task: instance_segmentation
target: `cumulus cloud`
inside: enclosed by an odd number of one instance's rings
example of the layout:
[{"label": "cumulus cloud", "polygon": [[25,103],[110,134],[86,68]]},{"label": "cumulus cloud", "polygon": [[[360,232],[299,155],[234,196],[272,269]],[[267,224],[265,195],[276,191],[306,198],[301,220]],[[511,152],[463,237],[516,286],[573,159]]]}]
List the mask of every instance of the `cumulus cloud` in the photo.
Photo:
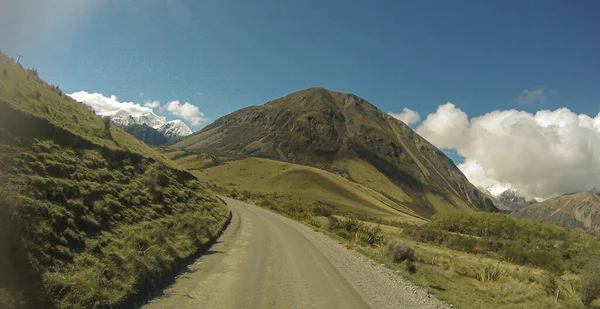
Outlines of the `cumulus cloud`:
[{"label": "cumulus cloud", "polygon": [[395,113],[389,112],[388,114],[393,117],[403,122],[408,125],[417,124],[420,120],[420,116],[417,112],[407,108],[404,108],[402,112],[403,113]]},{"label": "cumulus cloud", "polygon": [[82,102],[92,107],[99,115],[109,115],[120,110],[124,110],[135,116],[138,116],[147,113],[152,113],[152,108],[132,102],[120,102],[117,97],[113,95],[109,97],[107,97],[100,93],[89,93],[84,91],[80,91],[68,95],[79,102]]},{"label": "cumulus cloud", "polygon": [[204,116],[204,113],[200,111],[198,107],[188,102],[181,104],[179,100],[172,101],[163,106],[159,101],[147,101],[142,105],[132,102],[120,102],[117,97],[113,95],[108,97],[100,93],[89,93],[85,91],[80,91],[68,95],[75,100],[86,104],[92,107],[97,114],[104,116],[109,116],[120,110],[124,110],[134,116],[140,116],[143,114],[150,113],[157,114],[154,112],[156,108],[160,114],[167,112],[190,123],[195,126],[207,120]]},{"label": "cumulus cloud", "polygon": [[540,103],[544,102],[547,99],[548,95],[553,95],[558,94],[554,91],[550,90],[540,87],[540,88],[529,90],[524,90],[521,95],[517,96],[515,100],[518,104],[525,105]]},{"label": "cumulus cloud", "polygon": [[472,183],[479,186],[501,188],[515,188],[530,197],[547,198],[564,193],[590,190],[595,187],[600,189],[600,113],[594,118],[583,114],[577,115],[565,107],[554,111],[542,110],[534,114],[523,111],[510,110],[496,111],[469,120],[466,114],[450,102],[439,107],[435,113],[429,115],[417,130],[418,133],[440,148],[455,149],[466,161],[458,166]]},{"label": "cumulus cloud", "polygon": [[152,109],[156,108],[160,108],[161,106],[160,102],[158,101],[146,101],[144,104],[145,107],[152,108]]},{"label": "cumulus cloud", "polygon": [[166,110],[176,116],[188,121],[194,126],[198,126],[201,122],[208,121],[204,117],[204,113],[200,111],[198,107],[188,102],[182,104],[177,100],[170,102],[166,104]]},{"label": "cumulus cloud", "polygon": [[469,121],[466,113],[456,107],[450,102],[439,106],[436,112],[428,115],[416,132],[423,136],[439,148],[453,148],[458,149],[469,141],[468,132]]}]

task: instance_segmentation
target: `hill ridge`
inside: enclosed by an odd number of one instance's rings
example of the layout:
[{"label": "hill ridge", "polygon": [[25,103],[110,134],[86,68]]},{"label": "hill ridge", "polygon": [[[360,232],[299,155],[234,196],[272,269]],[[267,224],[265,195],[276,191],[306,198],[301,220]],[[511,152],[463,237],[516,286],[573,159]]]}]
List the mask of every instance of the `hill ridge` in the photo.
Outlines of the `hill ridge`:
[{"label": "hill ridge", "polygon": [[437,212],[435,204],[457,209],[488,210],[497,211],[492,202],[475,188],[449,158],[402,122],[390,116],[359,96],[353,94],[329,90],[321,87],[314,87],[295,92],[257,106],[248,106],[221,117],[203,129],[175,143],[171,148],[203,152],[215,155],[223,155],[236,158],[255,157],[267,158],[315,167],[340,174],[352,174],[346,164],[348,160],[358,160],[374,167],[395,183],[399,196],[410,195],[410,200],[398,200],[408,205],[426,218]]}]

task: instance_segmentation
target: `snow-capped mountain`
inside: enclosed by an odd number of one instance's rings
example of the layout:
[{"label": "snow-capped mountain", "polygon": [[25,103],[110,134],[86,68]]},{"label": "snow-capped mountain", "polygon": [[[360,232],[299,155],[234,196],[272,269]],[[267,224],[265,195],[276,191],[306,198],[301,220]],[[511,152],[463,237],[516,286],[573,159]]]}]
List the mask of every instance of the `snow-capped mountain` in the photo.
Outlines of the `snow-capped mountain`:
[{"label": "snow-capped mountain", "polygon": [[[192,134],[193,132],[183,121],[179,120],[167,121],[162,117],[160,117],[151,112],[139,114],[135,114],[122,109],[117,111],[105,112],[94,111],[99,115],[110,118],[112,122],[118,126],[125,127],[136,125],[144,125],[153,128],[165,137],[169,143],[171,142],[188,135]],[[93,110],[89,105],[82,103],[89,108]]]},{"label": "snow-capped mountain", "polygon": [[487,188],[487,191],[491,193],[492,196],[494,196],[494,202],[497,207],[504,212],[513,212],[533,204],[537,201],[535,199],[531,199],[525,196],[517,190],[513,189],[506,189],[501,191],[496,188]]},{"label": "snow-capped mountain", "polygon": [[168,141],[171,142],[185,136],[192,134],[193,132],[183,121],[179,120],[173,120],[163,124],[159,127],[155,128],[164,136],[165,136]]},{"label": "snow-capped mountain", "polygon": [[128,126],[136,124],[141,125],[146,125],[150,127],[157,128],[165,124],[164,119],[152,113],[133,114],[125,110],[120,110],[112,112],[102,112],[98,115],[110,117],[111,121],[115,124],[119,126]]}]

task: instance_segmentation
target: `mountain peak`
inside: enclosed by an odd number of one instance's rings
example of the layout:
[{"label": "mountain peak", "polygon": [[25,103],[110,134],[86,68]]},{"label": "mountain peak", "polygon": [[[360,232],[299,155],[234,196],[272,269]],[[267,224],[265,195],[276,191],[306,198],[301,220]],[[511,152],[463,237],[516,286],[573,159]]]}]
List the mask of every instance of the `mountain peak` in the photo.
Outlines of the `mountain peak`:
[{"label": "mountain peak", "polygon": [[[358,162],[383,175],[397,186],[399,200],[403,199],[423,216],[429,216],[438,211],[437,204],[444,203],[459,209],[477,209],[496,210],[491,201],[477,190],[442,152],[401,122],[394,119],[367,101],[353,94],[330,90],[320,87],[312,87],[295,92],[262,105],[246,107],[220,118],[200,131],[172,146],[177,148],[192,149],[216,155],[251,156],[267,158],[316,167],[343,175],[351,175],[351,162]],[[429,193],[431,200],[425,198]]]},{"label": "mountain peak", "polygon": [[[157,133],[163,135],[166,141],[171,142],[192,134],[193,132],[183,121],[178,119],[166,122],[164,117],[161,117],[151,112],[137,113],[123,109],[119,109],[119,110],[107,112],[96,112],[102,116],[109,117],[114,124],[123,127],[129,127],[127,132],[131,134],[145,142],[148,142],[153,145],[156,145],[157,141],[163,141],[163,139],[156,138],[154,133],[147,133],[151,131],[147,131],[135,126],[147,126],[157,131]],[[146,136],[152,136],[151,140],[144,138]],[[86,107],[90,108],[92,107],[83,103]]]}]

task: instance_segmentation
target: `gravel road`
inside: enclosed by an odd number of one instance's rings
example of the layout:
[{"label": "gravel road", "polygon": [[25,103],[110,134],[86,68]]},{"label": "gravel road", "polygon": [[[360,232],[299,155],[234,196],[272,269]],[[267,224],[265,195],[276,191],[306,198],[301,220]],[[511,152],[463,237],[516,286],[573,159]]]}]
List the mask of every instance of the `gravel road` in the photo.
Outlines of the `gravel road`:
[{"label": "gravel road", "polygon": [[224,199],[232,211],[232,221],[217,243],[203,256],[191,265],[164,294],[142,307],[146,309],[161,308],[291,308],[448,308],[450,307],[385,267],[356,252],[344,248],[339,242],[300,223],[252,205],[231,199]]}]

